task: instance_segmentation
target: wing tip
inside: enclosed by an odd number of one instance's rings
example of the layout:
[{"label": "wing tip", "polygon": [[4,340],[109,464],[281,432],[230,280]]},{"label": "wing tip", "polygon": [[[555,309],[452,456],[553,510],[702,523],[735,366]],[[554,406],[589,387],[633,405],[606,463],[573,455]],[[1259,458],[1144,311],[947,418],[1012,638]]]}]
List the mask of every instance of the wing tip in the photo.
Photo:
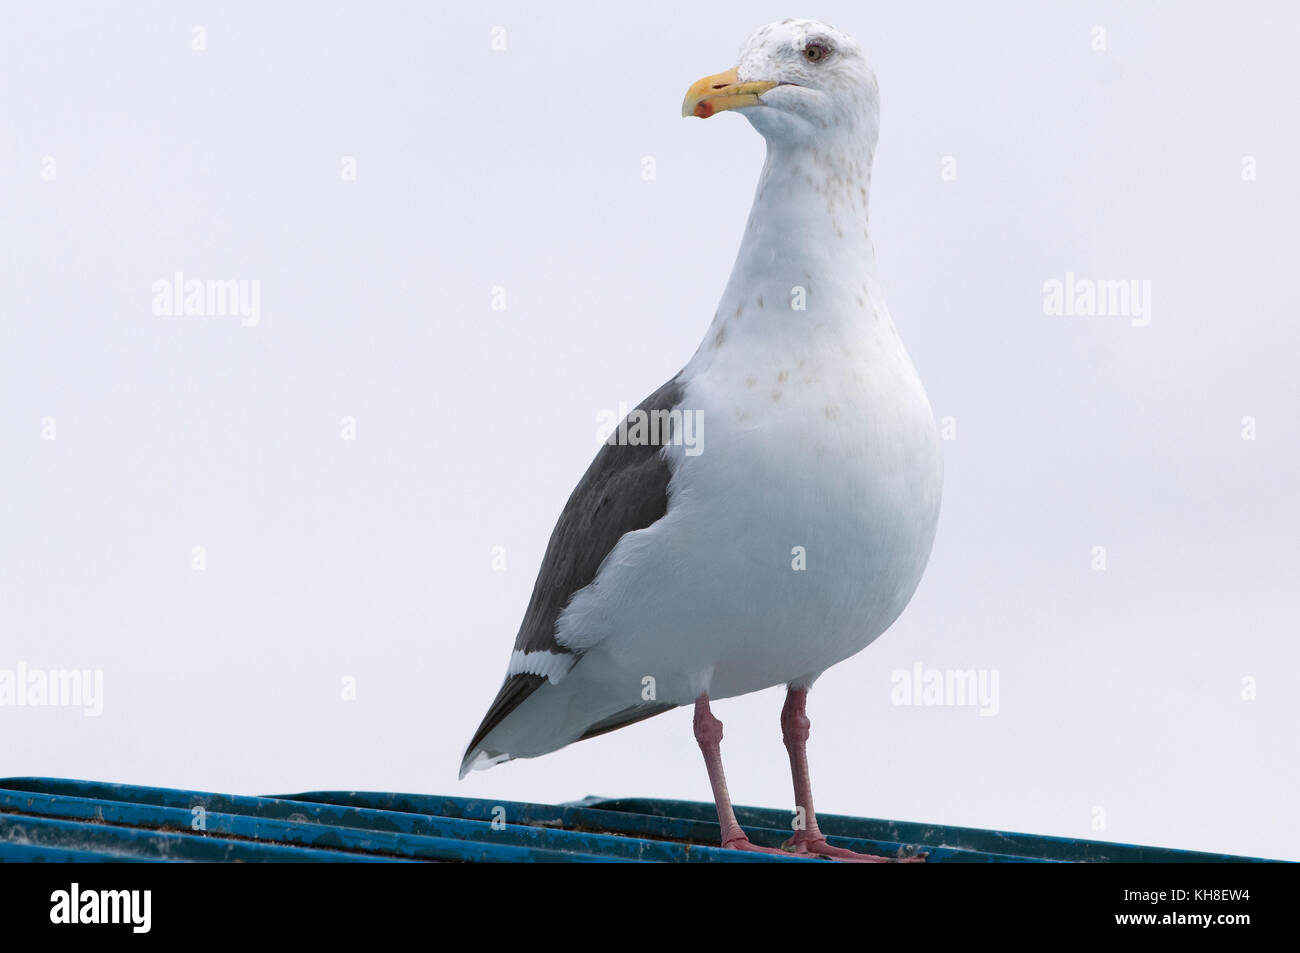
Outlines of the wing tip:
[{"label": "wing tip", "polygon": [[467,748],[459,769],[459,779],[463,779],[471,770],[483,770],[514,757],[509,752],[490,752],[483,744],[486,739],[512,712],[547,680],[546,676],[520,673],[507,676]]},{"label": "wing tip", "polygon": [[471,747],[466,753],[462,760],[459,770],[458,780],[463,780],[470,772],[485,770],[495,765],[512,759],[512,755],[508,753],[499,753],[491,754],[480,747]]}]

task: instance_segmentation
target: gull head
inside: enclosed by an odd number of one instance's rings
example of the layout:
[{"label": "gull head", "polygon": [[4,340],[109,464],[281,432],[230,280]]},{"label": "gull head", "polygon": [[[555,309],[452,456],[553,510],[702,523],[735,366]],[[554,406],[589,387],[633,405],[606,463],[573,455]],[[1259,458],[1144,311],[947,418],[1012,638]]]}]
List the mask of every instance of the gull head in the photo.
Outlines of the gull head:
[{"label": "gull head", "polygon": [[690,87],[683,103],[682,115],[707,118],[727,110],[738,110],[771,143],[818,142],[836,135],[867,140],[873,148],[878,130],[879,100],[876,77],[860,45],[853,38],[825,24],[813,20],[787,19],[758,28],[745,42],[735,68],[701,79]]}]

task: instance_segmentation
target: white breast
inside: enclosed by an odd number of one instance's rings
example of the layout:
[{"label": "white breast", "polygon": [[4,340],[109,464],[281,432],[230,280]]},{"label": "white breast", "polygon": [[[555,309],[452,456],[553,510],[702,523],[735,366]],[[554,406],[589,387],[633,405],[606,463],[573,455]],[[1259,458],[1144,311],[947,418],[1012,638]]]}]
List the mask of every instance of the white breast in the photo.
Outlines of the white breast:
[{"label": "white breast", "polygon": [[941,488],[941,461],[933,417],[921,383],[883,308],[864,305],[871,313],[858,338],[803,334],[786,349],[748,347],[741,333],[712,351],[704,349],[684,372],[683,407],[703,421],[702,452],[693,457],[670,447],[674,470],[668,514],[651,528],[627,536],[615,549],[594,586],[580,594],[561,621],[561,642],[598,651],[631,682],[654,677],[659,698],[686,704],[703,691],[718,699],[792,681],[807,680],[864,648],[897,618],[918,584],[934,538]]}]

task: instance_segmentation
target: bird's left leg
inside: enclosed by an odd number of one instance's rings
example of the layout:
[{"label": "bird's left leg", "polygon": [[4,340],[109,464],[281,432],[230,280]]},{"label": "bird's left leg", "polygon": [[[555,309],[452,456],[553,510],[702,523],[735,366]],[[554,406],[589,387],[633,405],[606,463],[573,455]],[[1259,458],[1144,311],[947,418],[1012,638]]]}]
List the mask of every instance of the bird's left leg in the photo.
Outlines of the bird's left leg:
[{"label": "bird's left leg", "polygon": [[720,746],[723,735],[722,722],[712,715],[707,694],[701,694],[696,702],[693,725],[696,739],[702,751],[715,800],[721,833],[720,844],[724,848],[762,853],[783,854],[784,850],[753,845],[737,821],[727,787],[721,759]]},{"label": "bird's left leg", "polygon": [[786,850],[844,861],[863,862],[889,862],[894,858],[863,854],[830,845],[819,829],[813,805],[806,746],[810,731],[810,722],[806,714],[807,690],[790,687],[781,716],[781,723],[784,742],[789,754],[798,819],[801,823],[793,836],[783,845]]}]

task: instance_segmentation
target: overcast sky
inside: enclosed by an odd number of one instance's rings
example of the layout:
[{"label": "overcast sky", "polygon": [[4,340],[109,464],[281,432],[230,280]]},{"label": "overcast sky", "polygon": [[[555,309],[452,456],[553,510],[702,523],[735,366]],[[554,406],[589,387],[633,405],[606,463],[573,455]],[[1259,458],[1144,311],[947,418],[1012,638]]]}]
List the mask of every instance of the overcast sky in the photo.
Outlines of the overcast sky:
[{"label": "overcast sky", "polygon": [[[812,769],[819,810],[1300,859],[1297,539],[1300,535],[1300,394],[1295,289],[1300,129],[1294,118],[1300,14],[1288,4],[819,3],[806,9],[725,1],[625,5],[352,3],[5,4],[0,30],[0,668],[102,672],[102,714],[71,706],[0,704],[0,775],[51,775],[255,794],[338,787],[558,801],[594,794],[709,798],[708,783],[685,708],[554,754],[455,780],[460,754],[499,685],[553,522],[596,449],[601,412],[640,401],[694,353],[728,275],[763,156],[763,142],[739,114],[688,122],[678,112],[689,83],[730,66],[751,29],[788,15],[819,17],[858,37],[876,63],[883,103],[871,222],[886,300],[947,432],[944,507],[931,565],[909,609],[880,641],[823,676],[810,698]],[[774,690],[718,703],[730,789],[738,802],[784,808],[792,801]],[[997,706],[897,704],[895,672],[996,674]],[[1050,314],[1052,282],[1137,282],[1125,314]],[[168,312],[177,272],[183,281],[238,281],[259,297],[218,317]]]}]

